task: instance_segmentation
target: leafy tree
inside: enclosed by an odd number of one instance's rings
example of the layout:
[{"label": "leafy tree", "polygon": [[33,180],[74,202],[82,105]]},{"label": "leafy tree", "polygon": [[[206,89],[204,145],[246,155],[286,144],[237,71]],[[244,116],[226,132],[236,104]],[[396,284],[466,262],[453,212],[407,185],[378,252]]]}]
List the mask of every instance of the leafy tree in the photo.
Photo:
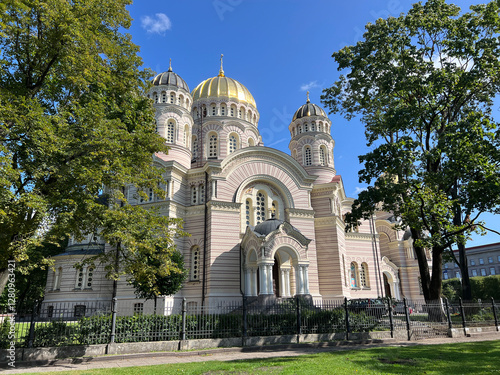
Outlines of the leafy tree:
[{"label": "leafy tree", "polygon": [[[493,117],[493,100],[499,91],[500,79],[499,1],[470,7],[470,12],[461,14],[460,8],[443,0],[429,0],[426,4],[416,3],[408,13],[395,18],[380,19],[374,24],[367,24],[363,40],[332,54],[341,69],[349,69],[333,86],[325,90],[322,99],[333,113],[342,112],[348,120],[359,113],[366,127],[367,144],[373,148],[359,159],[365,166],[359,173],[360,181],[373,185],[359,195],[346,219],[347,229],[357,225],[359,219],[370,217],[376,209],[391,211],[401,219],[400,227],[410,227],[420,271],[425,300],[435,300],[441,297],[443,252],[452,244],[464,242],[472,231],[482,229],[480,214],[484,212],[499,212],[500,196],[500,133]],[[432,273],[429,268],[424,249],[432,250]]]},{"label": "leafy tree", "polygon": [[153,164],[153,153],[167,152],[164,140],[155,132],[154,109],[145,95],[151,73],[141,69],[141,59],[137,56],[138,48],[131,41],[131,36],[120,31],[130,26],[131,19],[125,8],[131,0],[119,0],[108,2],[97,0],[3,0],[0,5],[0,276],[0,291],[5,287],[7,261],[14,258],[24,270],[52,264],[49,258],[35,255],[43,242],[57,244],[71,234],[81,238],[89,233],[98,234],[119,250],[104,252],[101,261],[108,261],[110,257],[123,263],[111,262],[108,276],[116,279],[120,273],[129,273],[144,252],[154,254],[157,246],[167,249],[155,256],[166,261],[170,253],[165,244],[172,246],[172,237],[181,233],[180,221],[161,216],[158,212],[130,206],[124,194],[124,186],[132,184],[143,189],[152,188],[159,197],[163,196],[161,170]]}]

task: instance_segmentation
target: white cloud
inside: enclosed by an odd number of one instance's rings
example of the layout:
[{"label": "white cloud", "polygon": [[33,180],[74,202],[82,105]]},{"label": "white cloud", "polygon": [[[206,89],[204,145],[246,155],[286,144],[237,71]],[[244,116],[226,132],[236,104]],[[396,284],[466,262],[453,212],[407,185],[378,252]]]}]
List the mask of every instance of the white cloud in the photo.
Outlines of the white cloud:
[{"label": "white cloud", "polygon": [[313,88],[319,87],[320,85],[317,81],[317,80],[313,81],[312,81],[306,84],[301,85],[300,90],[303,91],[307,91]]},{"label": "white cloud", "polygon": [[359,195],[360,192],[368,190],[366,189],[368,188],[355,187],[355,195]]},{"label": "white cloud", "polygon": [[161,13],[156,13],[155,17],[145,16],[141,18],[141,23],[143,28],[149,33],[158,34],[163,35],[166,31],[171,29],[172,25],[171,21],[165,14]]}]

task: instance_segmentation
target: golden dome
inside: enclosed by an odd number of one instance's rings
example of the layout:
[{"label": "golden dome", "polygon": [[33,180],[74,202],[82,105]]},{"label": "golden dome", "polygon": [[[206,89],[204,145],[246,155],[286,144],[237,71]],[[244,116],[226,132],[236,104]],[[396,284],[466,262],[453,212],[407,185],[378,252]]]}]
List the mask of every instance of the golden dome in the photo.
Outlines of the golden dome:
[{"label": "golden dome", "polygon": [[191,94],[194,102],[199,99],[225,97],[238,100],[241,103],[249,104],[256,108],[255,100],[247,88],[239,82],[231,78],[225,76],[221,69],[221,73],[216,77],[210,78],[202,82],[195,88]]}]

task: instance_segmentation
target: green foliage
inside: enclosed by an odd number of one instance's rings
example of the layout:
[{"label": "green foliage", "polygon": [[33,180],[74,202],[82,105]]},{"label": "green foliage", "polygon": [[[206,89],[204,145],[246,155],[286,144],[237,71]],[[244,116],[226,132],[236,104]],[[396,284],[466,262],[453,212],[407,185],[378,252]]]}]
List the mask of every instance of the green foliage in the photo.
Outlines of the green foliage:
[{"label": "green foliage", "polygon": [[[493,276],[479,277],[470,277],[473,300],[481,300],[488,304],[492,296],[495,301],[500,301],[500,275],[491,275]],[[443,295],[451,301],[456,301],[460,297],[462,297],[462,291],[460,281],[459,279],[455,278],[443,281]]]},{"label": "green foliage", "polygon": [[160,275],[166,275],[175,236],[184,234],[179,220],[161,216],[159,212],[128,204],[123,188],[132,183],[141,191],[149,187],[160,197],[164,196],[161,168],[153,163],[153,154],[168,151],[163,138],[155,130],[154,111],[151,101],[145,97],[151,72],[141,69],[141,59],[137,55],[139,48],[131,42],[131,36],[121,32],[130,26],[131,19],[126,8],[131,0],[118,0],[108,3],[97,0],[68,1],[64,0],[8,0],[3,2],[0,17],[0,273],[5,271],[8,259],[14,259],[24,273],[34,268],[51,266],[52,260],[39,249],[42,243],[58,244],[72,234],[79,240],[88,234],[99,235],[108,243],[118,248],[118,253],[108,252],[88,261],[108,263],[108,277],[116,279],[122,274],[131,274],[145,255],[158,259],[164,268]]},{"label": "green foliage", "polygon": [[[74,324],[61,321],[53,321],[49,323],[39,323],[35,325],[33,347],[45,347],[64,346],[76,344],[78,343],[77,339],[78,335],[78,326]],[[29,333],[26,337],[26,345],[29,338]]]},{"label": "green foliage", "polygon": [[[357,226],[360,218],[369,219],[376,209],[393,213],[400,219],[399,228],[410,228],[419,265],[425,300],[436,300],[441,296],[442,255],[445,248],[455,243],[463,243],[472,231],[481,229],[480,214],[487,211],[498,212],[500,205],[500,130],[492,114],[494,97],[500,92],[500,21],[498,1],[472,6],[470,12],[461,14],[459,8],[442,0],[429,0],[425,4],[417,3],[405,14],[368,24],[362,41],[353,46],[345,47],[332,55],[342,70],[348,70],[333,86],[324,90],[323,101],[333,113],[342,112],[349,120],[359,113],[365,125],[367,144],[372,147],[370,152],[359,157],[364,167],[359,173],[360,181],[373,185],[359,195],[346,219],[347,229]],[[425,253],[426,248],[432,250],[433,265],[430,273]]]}]

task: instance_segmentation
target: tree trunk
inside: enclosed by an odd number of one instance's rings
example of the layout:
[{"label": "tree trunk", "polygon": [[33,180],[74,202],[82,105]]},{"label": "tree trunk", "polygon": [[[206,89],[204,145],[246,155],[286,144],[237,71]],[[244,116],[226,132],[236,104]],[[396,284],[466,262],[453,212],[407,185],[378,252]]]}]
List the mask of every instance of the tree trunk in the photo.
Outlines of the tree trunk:
[{"label": "tree trunk", "polygon": [[7,268],[0,270],[0,294],[1,296],[8,282],[8,278],[9,272]]},{"label": "tree trunk", "polygon": [[458,244],[459,254],[459,263],[461,275],[462,297],[463,301],[472,301],[472,293],[469,275],[468,272],[468,268],[465,245],[463,244]]},{"label": "tree trunk", "polygon": [[410,229],[414,243],[413,246],[418,262],[420,275],[422,290],[426,301],[429,300],[430,280],[430,276],[427,258],[425,253],[425,249],[419,246],[415,246],[415,241],[420,239],[420,233],[416,230],[410,227]]}]

